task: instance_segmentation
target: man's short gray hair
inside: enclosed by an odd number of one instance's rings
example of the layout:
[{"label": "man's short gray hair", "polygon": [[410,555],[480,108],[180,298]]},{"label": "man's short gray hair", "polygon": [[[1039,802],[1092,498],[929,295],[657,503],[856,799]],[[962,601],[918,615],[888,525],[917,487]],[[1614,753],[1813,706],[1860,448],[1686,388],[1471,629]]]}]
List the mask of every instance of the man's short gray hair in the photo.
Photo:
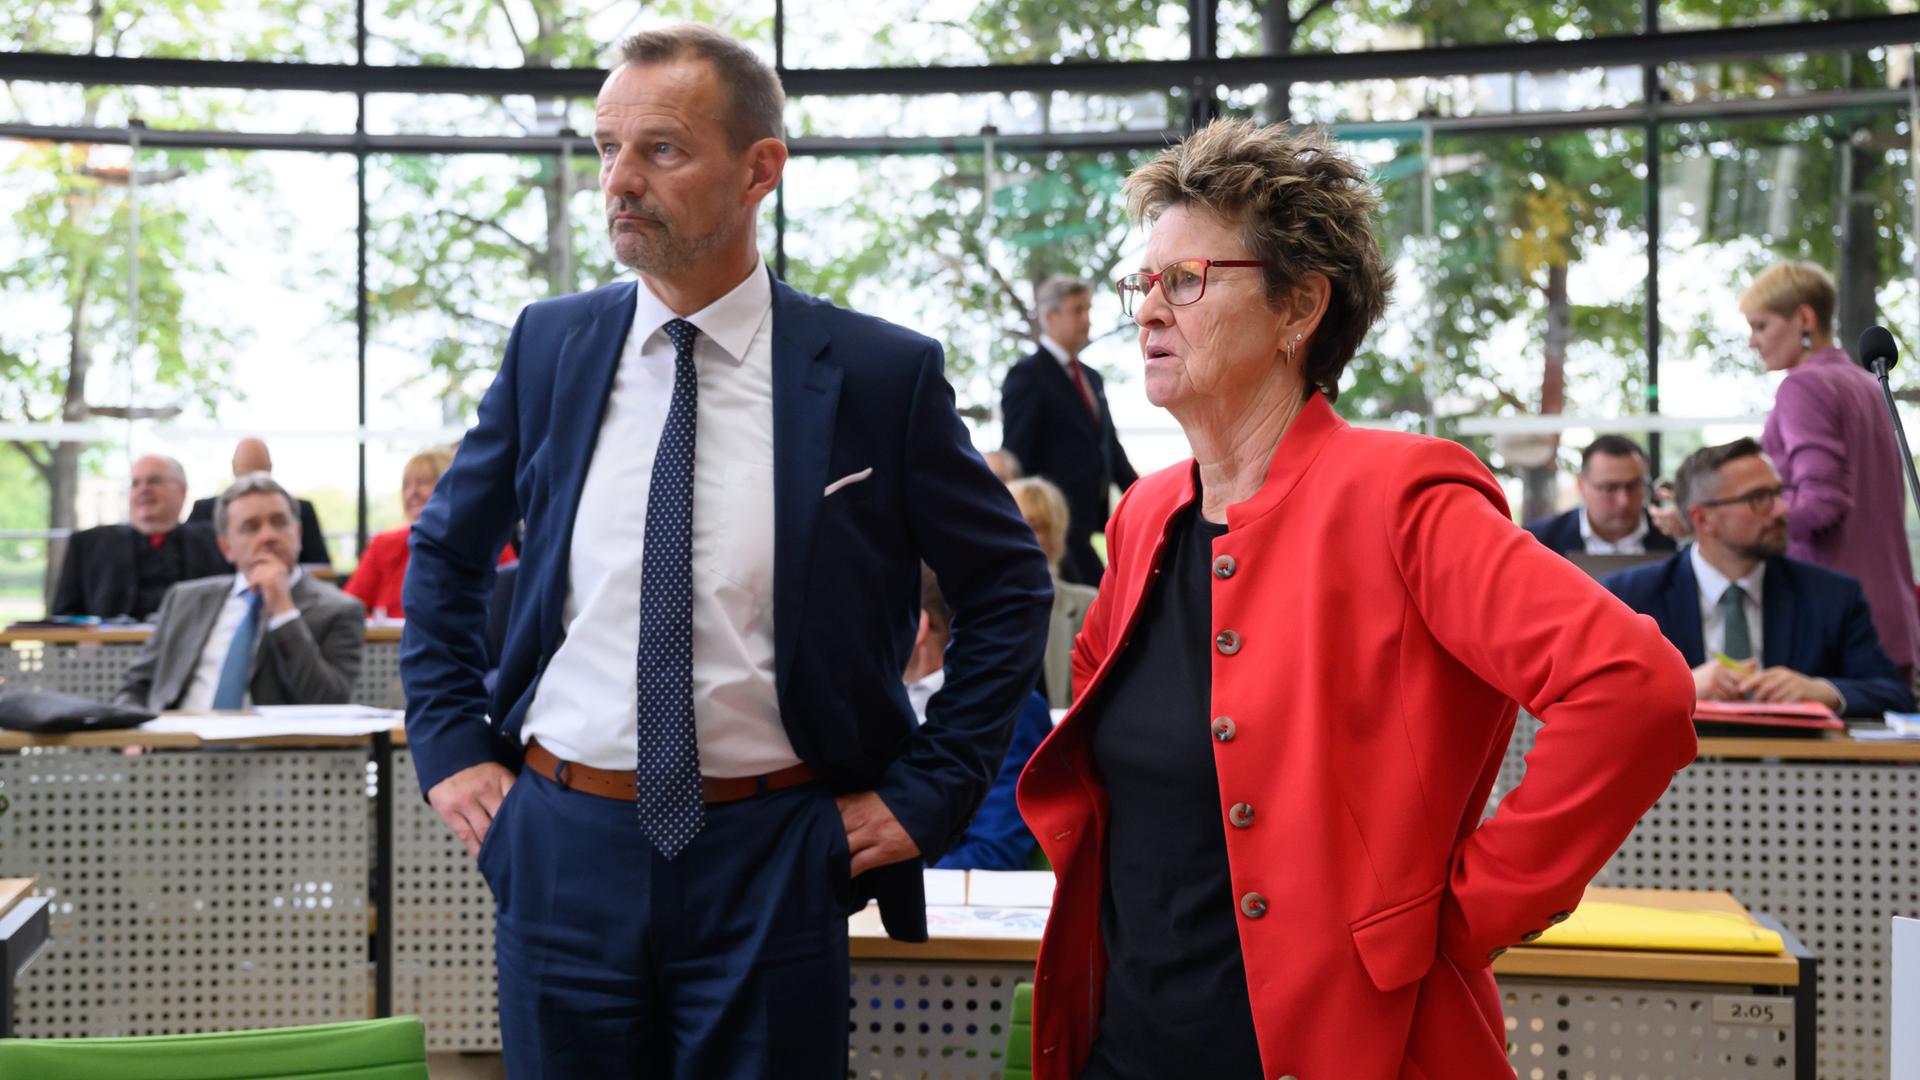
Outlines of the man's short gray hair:
[{"label": "man's short gray hair", "polygon": [[229,507],[232,502],[244,496],[255,494],[272,494],[280,496],[287,504],[289,513],[297,526],[299,522],[299,512],[293,496],[267,473],[257,472],[238,477],[217,497],[214,508],[214,527],[217,535],[224,536],[227,528]]},{"label": "man's short gray hair", "polygon": [[1092,294],[1091,284],[1082,279],[1068,274],[1057,274],[1046,278],[1037,289],[1036,300],[1040,310],[1046,312],[1058,310],[1066,301],[1076,296]]}]

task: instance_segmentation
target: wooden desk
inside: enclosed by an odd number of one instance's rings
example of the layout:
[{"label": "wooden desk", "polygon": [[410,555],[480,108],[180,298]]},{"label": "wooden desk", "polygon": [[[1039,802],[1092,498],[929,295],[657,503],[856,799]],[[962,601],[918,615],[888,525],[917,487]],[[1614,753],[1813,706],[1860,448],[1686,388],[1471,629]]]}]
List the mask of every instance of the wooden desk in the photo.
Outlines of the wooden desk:
[{"label": "wooden desk", "polygon": [[[1642,1053],[1684,1055],[1696,1060],[1686,1075],[1701,1077],[1786,1077],[1812,1080],[1815,980],[1812,957],[1790,953],[1768,956],[1657,951],[1516,947],[1494,964],[1510,1033],[1509,1054],[1522,1077],[1541,1067],[1550,1076],[1574,1064],[1573,1076],[1604,1063],[1608,1075]],[[985,1077],[1005,1045],[1004,1006],[1014,984],[1030,980],[1038,938],[950,937],[914,944],[888,940],[872,906],[849,919],[849,947],[852,960],[850,1073],[889,1069],[901,1059],[936,1058],[957,1077]],[[1588,890],[1588,899],[1677,910],[1721,911],[1753,918],[1728,892],[1637,890],[1599,887]],[[1774,1020],[1766,1024],[1714,1020],[1715,1010],[1728,1004],[1761,1005]],[[980,1063],[978,1072],[965,1072],[961,1061]],[[1715,1064],[1727,1052],[1737,1058],[1724,1066]]]}]

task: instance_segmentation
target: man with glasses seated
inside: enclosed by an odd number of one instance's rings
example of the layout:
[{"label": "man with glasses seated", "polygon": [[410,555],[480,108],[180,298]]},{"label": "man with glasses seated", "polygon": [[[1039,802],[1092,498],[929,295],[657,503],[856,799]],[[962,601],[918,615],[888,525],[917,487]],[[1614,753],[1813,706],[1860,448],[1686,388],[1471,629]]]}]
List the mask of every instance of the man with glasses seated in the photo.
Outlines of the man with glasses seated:
[{"label": "man with glasses seated", "polygon": [[1696,451],[1679,467],[1676,498],[1696,537],[1694,545],[1672,558],[1612,575],[1602,583],[1638,612],[1651,616],[1692,667],[1698,699],[1823,703],[1842,715],[1876,717],[1888,710],[1911,711],[1914,697],[1880,644],[1861,585],[1856,579],[1786,556],[1790,494],[1756,440],[1746,438]]},{"label": "man with glasses seated", "polygon": [[1582,462],[1577,481],[1583,502],[1582,506],[1527,524],[1524,528],[1558,554],[1633,555],[1675,551],[1675,541],[1653,526],[1647,510],[1648,467],[1646,454],[1637,443],[1618,435],[1601,435],[1582,451]]}]

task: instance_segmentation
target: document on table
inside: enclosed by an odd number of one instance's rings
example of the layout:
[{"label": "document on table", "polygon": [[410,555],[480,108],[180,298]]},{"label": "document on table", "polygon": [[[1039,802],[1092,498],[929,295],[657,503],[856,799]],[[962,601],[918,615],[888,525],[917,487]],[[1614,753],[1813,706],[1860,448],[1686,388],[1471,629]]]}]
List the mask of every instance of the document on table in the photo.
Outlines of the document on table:
[{"label": "document on table", "polygon": [[938,939],[965,938],[996,938],[1026,940],[1040,940],[1049,912],[1042,908],[1004,908],[969,906],[930,907],[926,910],[930,937]]},{"label": "document on table", "polygon": [[221,741],[284,735],[359,737],[389,731],[403,720],[403,713],[397,710],[382,710],[356,705],[330,705],[326,706],[264,706],[247,713],[193,714],[167,714],[141,725],[140,730],[158,733],[187,733],[207,741]]},{"label": "document on table", "polygon": [[973,906],[999,907],[1049,908],[1053,897],[1055,878],[1051,871],[992,871],[975,869],[967,872],[966,903]]}]

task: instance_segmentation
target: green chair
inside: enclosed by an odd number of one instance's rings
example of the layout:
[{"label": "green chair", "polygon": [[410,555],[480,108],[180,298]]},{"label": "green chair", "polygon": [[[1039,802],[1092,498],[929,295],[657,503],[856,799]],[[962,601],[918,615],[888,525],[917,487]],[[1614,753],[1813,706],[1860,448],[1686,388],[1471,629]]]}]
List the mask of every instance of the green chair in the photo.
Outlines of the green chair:
[{"label": "green chair", "polygon": [[417,1017],[399,1017],[336,1024],[234,1032],[120,1038],[0,1039],[0,1077],[16,1080],[349,1080],[428,1080],[423,1024]]},{"label": "green chair", "polygon": [[1032,983],[1022,982],[1015,987],[1010,1010],[1007,1046],[1002,1071],[1003,1080],[1032,1080]]}]

